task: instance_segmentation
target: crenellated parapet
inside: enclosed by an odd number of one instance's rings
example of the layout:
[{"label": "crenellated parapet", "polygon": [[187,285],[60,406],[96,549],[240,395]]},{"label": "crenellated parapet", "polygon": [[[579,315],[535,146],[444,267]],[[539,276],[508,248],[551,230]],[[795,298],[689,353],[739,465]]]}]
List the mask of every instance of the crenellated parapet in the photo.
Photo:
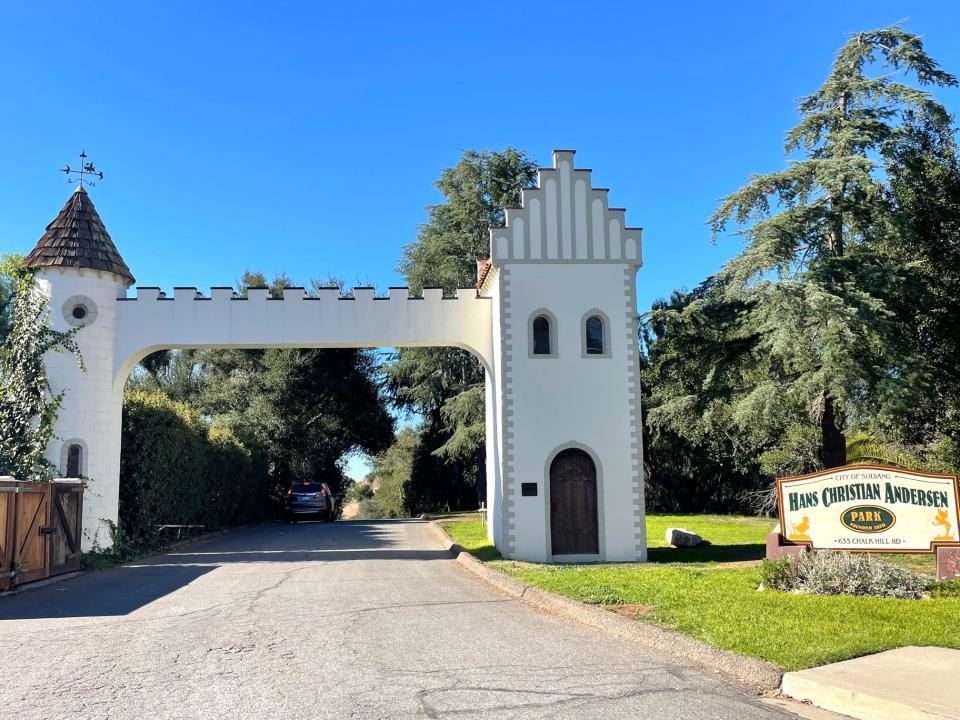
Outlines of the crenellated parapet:
[{"label": "crenellated parapet", "polygon": [[505,227],[490,229],[491,257],[495,266],[505,262],[628,262],[639,267],[642,263],[642,229],[626,227],[625,209],[608,207],[608,189],[592,187],[591,170],[574,168],[574,150],[556,150],[553,154],[553,168],[541,168],[538,173],[538,187],[522,189],[522,207],[506,209]]},{"label": "crenellated parapet", "polygon": [[179,286],[174,288],[172,296],[158,287],[137,286],[134,297],[120,297],[119,302],[152,301],[292,301],[324,301],[328,302],[340,300],[353,301],[401,301],[416,300],[441,301],[478,299],[477,289],[472,287],[460,289],[449,295],[441,288],[425,288],[418,294],[413,292],[407,287],[390,287],[387,295],[377,295],[375,287],[359,286],[345,292],[335,286],[318,288],[308,292],[305,287],[296,286],[282,288],[281,297],[274,297],[271,289],[264,287],[248,288],[243,295],[231,287],[212,287],[207,295],[194,286]]},{"label": "crenellated parapet", "polygon": [[230,287],[213,287],[205,295],[195,287],[176,287],[171,295],[156,287],[137,287],[135,296],[117,299],[117,351],[115,357],[116,384],[122,385],[133,366],[149,353],[168,348],[363,347],[455,346],[470,350],[489,366],[492,354],[490,332],[491,300],[479,297],[475,288],[462,289],[447,297],[441,288],[425,288],[421,294],[414,294],[406,287],[393,287],[382,297],[371,287],[357,287],[345,294],[337,286],[309,291],[302,287],[287,287],[277,299],[268,288],[249,288],[243,296]]}]

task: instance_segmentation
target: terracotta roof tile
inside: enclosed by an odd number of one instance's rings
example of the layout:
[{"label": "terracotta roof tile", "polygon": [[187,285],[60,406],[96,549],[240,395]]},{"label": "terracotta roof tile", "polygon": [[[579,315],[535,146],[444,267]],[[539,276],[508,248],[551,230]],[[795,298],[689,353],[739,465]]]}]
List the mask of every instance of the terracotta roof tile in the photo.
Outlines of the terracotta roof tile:
[{"label": "terracotta roof tile", "polygon": [[489,258],[477,258],[477,267],[478,279],[476,285],[477,289],[481,288],[492,266],[492,260]]}]

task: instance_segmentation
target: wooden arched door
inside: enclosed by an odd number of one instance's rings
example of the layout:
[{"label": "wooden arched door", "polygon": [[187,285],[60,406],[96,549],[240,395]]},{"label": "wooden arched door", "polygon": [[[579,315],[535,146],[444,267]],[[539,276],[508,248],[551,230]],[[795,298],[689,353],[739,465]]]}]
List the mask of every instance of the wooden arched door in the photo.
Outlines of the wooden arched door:
[{"label": "wooden arched door", "polygon": [[598,532],[597,481],[595,464],[587,453],[578,449],[569,449],[560,452],[554,459],[550,467],[550,518],[551,550],[553,555],[574,554],[597,554],[599,550]]}]

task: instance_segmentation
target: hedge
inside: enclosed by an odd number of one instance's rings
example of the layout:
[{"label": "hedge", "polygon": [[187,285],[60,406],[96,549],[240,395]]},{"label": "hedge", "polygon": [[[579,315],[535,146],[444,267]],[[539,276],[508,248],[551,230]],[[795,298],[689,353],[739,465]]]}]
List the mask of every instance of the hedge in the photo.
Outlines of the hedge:
[{"label": "hedge", "polygon": [[267,502],[267,465],[262,453],[248,447],[228,429],[211,427],[190,405],[172,400],[161,393],[129,391],[124,396],[119,507],[119,527],[115,539],[136,548],[156,546],[162,539],[156,527],[166,524],[200,524],[211,530],[258,520],[264,515]]}]

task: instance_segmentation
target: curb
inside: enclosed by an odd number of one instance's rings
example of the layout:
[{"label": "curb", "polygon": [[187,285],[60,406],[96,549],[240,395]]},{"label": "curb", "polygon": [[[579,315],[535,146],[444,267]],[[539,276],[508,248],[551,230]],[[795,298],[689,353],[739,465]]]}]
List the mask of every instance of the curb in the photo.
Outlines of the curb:
[{"label": "curb", "polygon": [[951,648],[906,646],[816,667],[785,673],[782,684],[783,695],[847,717],[865,720],[960,720],[960,695],[957,691],[956,678],[960,668],[960,651]]},{"label": "curb", "polygon": [[648,622],[631,620],[596,606],[586,604],[552,592],[530,586],[501,572],[492,569],[456,543],[436,521],[430,521],[429,526],[442,546],[467,570],[502,592],[543,612],[574,621],[605,632],[619,638],[635,642],[714,672],[757,694],[769,693],[779,689],[783,674],[780,669],[768,662],[715,647],[707,643]]}]

